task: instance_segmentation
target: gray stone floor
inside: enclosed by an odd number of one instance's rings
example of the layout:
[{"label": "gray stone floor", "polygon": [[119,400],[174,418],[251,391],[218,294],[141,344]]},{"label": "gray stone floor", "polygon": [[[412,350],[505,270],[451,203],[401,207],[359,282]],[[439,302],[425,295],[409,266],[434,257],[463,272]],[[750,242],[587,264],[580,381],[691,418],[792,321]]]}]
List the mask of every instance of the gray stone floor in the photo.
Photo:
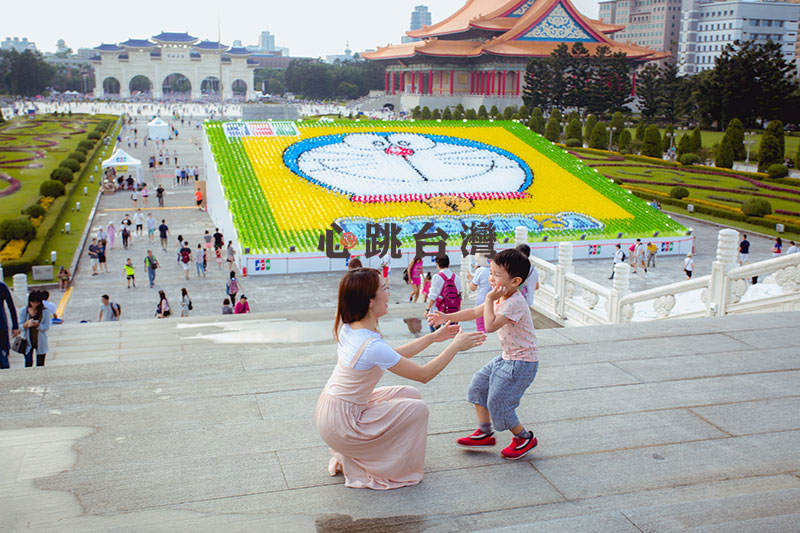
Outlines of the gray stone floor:
[{"label": "gray stone floor", "polygon": [[[9,370],[2,373],[0,435],[0,530],[94,531],[115,529],[128,530],[403,531],[797,531],[800,514],[800,356],[795,335],[800,313],[784,313],[539,331],[541,365],[535,382],[518,409],[523,421],[535,430],[541,443],[527,459],[512,463],[499,458],[498,449],[470,453],[455,447],[452,440],[474,429],[474,414],[463,398],[471,374],[499,350],[495,335],[477,349],[460,355],[432,383],[417,386],[430,408],[425,478],[420,485],[388,492],[348,489],[326,473],[327,451],[314,428],[313,407],[335,361],[329,310],[251,316],[95,324],[66,324],[51,334],[52,359],[46,368]],[[401,320],[407,305],[394,307],[381,325],[388,342],[399,345],[410,338]],[[398,384],[404,381],[387,372],[381,384]],[[441,347],[433,346],[419,356],[428,361]]]}]

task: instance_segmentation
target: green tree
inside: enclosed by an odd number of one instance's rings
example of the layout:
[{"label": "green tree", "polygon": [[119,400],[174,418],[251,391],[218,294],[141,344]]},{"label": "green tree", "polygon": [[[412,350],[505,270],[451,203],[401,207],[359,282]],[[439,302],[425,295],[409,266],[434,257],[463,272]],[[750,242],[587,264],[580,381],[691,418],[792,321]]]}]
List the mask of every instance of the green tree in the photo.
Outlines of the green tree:
[{"label": "green tree", "polygon": [[418,105],[413,108],[411,112],[412,116],[412,118],[416,120],[421,118],[421,110],[419,105]]},{"label": "green tree", "polygon": [[529,122],[529,126],[532,130],[541,135],[545,135],[546,122],[543,116],[543,110],[539,107],[535,107],[531,115]]},{"label": "green tree", "polygon": [[585,125],[584,134],[585,138],[589,139],[590,138],[595,126],[598,121],[597,117],[593,114],[589,114],[587,118]]},{"label": "green tree", "polygon": [[442,117],[441,113],[438,108],[435,108],[432,113],[431,116],[432,119],[435,120],[441,119]]},{"label": "green tree", "polygon": [[663,153],[662,148],[662,142],[658,127],[655,125],[651,125],[647,127],[642,143],[641,154],[643,155],[660,159]]},{"label": "green tree", "polygon": [[546,125],[545,137],[550,141],[555,143],[560,141],[561,133],[561,127],[559,122],[552,113]]},{"label": "green tree", "polygon": [[562,122],[563,117],[561,111],[557,108],[553,108],[555,109],[552,109],[550,114],[550,118],[554,117],[559,124]]},{"label": "green tree", "polygon": [[610,126],[612,130],[612,144],[616,146],[619,142],[619,138],[622,132],[625,127],[625,121],[621,111],[617,111],[613,114]]},{"label": "green tree", "polygon": [[528,120],[530,116],[530,112],[527,106],[523,104],[519,109],[518,112],[520,116],[520,118],[526,121]]},{"label": "green tree", "polygon": [[608,134],[606,126],[603,122],[597,122],[592,131],[589,141],[589,147],[592,148],[605,150],[608,149]]},{"label": "green tree", "polygon": [[781,122],[776,120],[770,123],[762,136],[758,154],[758,172],[764,172],[771,164],[783,163],[784,158],[783,135],[783,126]]},{"label": "green tree", "polygon": [[684,133],[681,137],[677,149],[677,157],[680,161],[681,156],[687,153],[693,153],[692,145],[692,141],[688,133]]},{"label": "green tree", "polygon": [[489,115],[492,118],[496,118],[500,113],[500,112],[496,105],[493,105],[490,110]]},{"label": "green tree", "polygon": [[477,114],[475,110],[471,108],[466,110],[465,114],[465,118],[468,120],[476,120],[477,118]]},{"label": "green tree", "polygon": [[643,141],[645,133],[647,126],[644,120],[640,120],[637,126],[635,135],[635,139],[639,141]]},{"label": "green tree", "polygon": [[353,84],[343,81],[338,86],[336,92],[336,96],[343,97],[347,99],[354,99],[358,97],[359,91],[359,87]]},{"label": "green tree", "polygon": [[478,110],[477,117],[480,120],[488,120],[488,114],[485,106],[481,105]]},{"label": "green tree", "polygon": [[649,63],[637,74],[636,92],[638,99],[638,106],[641,112],[642,116],[651,119],[655,118],[659,113],[659,108],[661,96],[661,82],[659,74],[659,67],[653,63]]},{"label": "green tree", "polygon": [[504,110],[503,115],[502,115],[504,120],[511,120],[512,116],[514,115],[516,111],[514,107],[512,106],[507,106]]},{"label": "green tree", "polygon": [[733,118],[728,124],[724,135],[729,138],[732,147],[734,152],[734,160],[743,160],[746,156],[746,152],[744,144],[744,129],[742,123],[738,118]]},{"label": "green tree", "polygon": [[445,120],[450,121],[448,120],[453,120],[453,115],[449,107],[445,107],[445,108],[442,115],[442,119]]},{"label": "green tree", "polygon": [[630,152],[632,137],[631,132],[627,128],[622,131],[619,140],[619,146],[618,148],[621,153],[626,153]]},{"label": "green tree", "polygon": [[460,103],[456,105],[453,115],[454,120],[460,120],[464,118],[464,113],[465,113],[463,105]]},{"label": "green tree", "polygon": [[691,152],[697,154],[701,150],[703,146],[702,141],[702,137],[701,132],[699,127],[695,127],[692,132],[691,147]]},{"label": "green tree", "polygon": [[576,139],[580,141],[582,146],[583,140],[582,127],[580,122],[577,118],[573,118],[570,122],[567,128],[566,133],[566,139]]},{"label": "green tree", "polygon": [[733,167],[734,157],[734,153],[730,139],[726,134],[723,138],[717,150],[715,161],[715,166],[717,167],[730,169]]},{"label": "green tree", "polygon": [[421,111],[420,118],[423,120],[430,120],[432,116],[431,111],[428,106],[424,106]]}]

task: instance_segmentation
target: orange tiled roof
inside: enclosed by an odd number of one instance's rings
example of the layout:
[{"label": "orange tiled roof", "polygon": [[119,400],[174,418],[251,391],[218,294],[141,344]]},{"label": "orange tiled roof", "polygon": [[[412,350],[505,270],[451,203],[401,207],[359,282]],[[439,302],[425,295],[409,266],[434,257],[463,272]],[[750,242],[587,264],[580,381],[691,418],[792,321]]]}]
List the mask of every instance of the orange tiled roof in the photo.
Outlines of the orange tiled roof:
[{"label": "orange tiled roof", "polygon": [[467,0],[466,4],[452,16],[437,24],[408,34],[414,36],[458,33],[470,28],[503,29],[504,33],[485,41],[440,40],[432,36],[423,41],[379,48],[374,52],[364,53],[362,57],[372,60],[403,59],[421,55],[449,57],[477,57],[483,54],[490,54],[506,56],[537,57],[547,56],[562,42],[555,38],[548,40],[533,40],[521,39],[546,17],[560,4],[579,27],[580,33],[590,37],[581,41],[592,54],[600,46],[607,46],[612,53],[623,52],[631,59],[644,59],[649,60],[667,58],[669,54],[630,43],[622,43],[613,40],[607,35],[623,29],[623,25],[605,24],[584,16],[574,8],[569,0],[537,0],[518,18],[502,17],[525,4],[524,0],[507,1],[483,15],[479,12],[489,6],[489,0]]}]

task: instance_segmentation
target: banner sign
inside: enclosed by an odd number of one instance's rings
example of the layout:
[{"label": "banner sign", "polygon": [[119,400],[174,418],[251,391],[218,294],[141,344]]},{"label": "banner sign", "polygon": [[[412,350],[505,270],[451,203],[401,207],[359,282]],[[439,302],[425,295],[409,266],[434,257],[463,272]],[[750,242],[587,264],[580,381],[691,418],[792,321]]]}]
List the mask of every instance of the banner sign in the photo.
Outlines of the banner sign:
[{"label": "banner sign", "polygon": [[223,123],[224,132],[227,138],[258,137],[299,136],[300,133],[295,123],[290,121],[283,121],[279,122],[231,122]]}]

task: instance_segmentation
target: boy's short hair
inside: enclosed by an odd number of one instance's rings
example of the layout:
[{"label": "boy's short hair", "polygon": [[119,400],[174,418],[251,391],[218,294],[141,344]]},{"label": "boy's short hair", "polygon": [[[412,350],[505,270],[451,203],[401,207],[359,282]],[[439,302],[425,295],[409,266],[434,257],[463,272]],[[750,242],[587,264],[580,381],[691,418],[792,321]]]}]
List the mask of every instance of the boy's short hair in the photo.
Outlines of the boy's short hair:
[{"label": "boy's short hair", "polygon": [[435,260],[438,267],[444,269],[449,267],[450,263],[449,257],[446,255],[442,255],[444,256],[437,256]]},{"label": "boy's short hair", "polygon": [[530,251],[531,253],[530,246],[525,243],[521,243],[517,245],[515,249],[519,251],[525,255],[526,257],[530,257]]},{"label": "boy's short hair", "polygon": [[530,261],[523,253],[516,249],[506,249],[494,256],[493,262],[504,269],[508,273],[511,278],[518,277],[524,282],[528,278],[530,271]]}]

